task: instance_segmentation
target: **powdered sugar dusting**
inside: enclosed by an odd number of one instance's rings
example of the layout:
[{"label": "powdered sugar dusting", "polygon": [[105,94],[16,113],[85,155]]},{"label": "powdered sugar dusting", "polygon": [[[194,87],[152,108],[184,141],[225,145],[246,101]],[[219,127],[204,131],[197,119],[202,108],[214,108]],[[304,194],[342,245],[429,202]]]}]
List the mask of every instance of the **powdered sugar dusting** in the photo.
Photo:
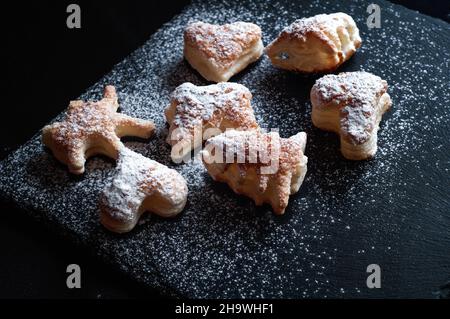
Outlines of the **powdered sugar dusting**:
[{"label": "powdered sugar dusting", "polygon": [[191,83],[185,83],[177,87],[171,95],[171,103],[165,111],[167,120],[170,125],[167,141],[172,145],[176,144],[180,141],[192,141],[196,139],[202,142],[202,135],[208,133],[202,130],[209,128],[216,128],[223,130],[227,128],[244,129],[253,129],[258,127],[250,101],[252,97],[251,93],[245,86],[235,83],[227,83],[229,82],[206,86],[196,86]]},{"label": "powdered sugar dusting", "polygon": [[157,181],[154,177],[149,175],[155,170],[161,170],[162,166],[158,166],[157,163],[145,157],[126,148],[121,148],[119,158],[117,165],[117,174],[109,186],[103,191],[105,202],[113,216],[119,219],[133,219],[141,204],[146,195],[151,195],[145,193],[141,187],[142,181],[150,181],[153,185],[153,191],[156,186]]},{"label": "powdered sugar dusting", "polygon": [[126,222],[134,220],[140,215],[140,208],[146,198],[151,196],[157,192],[163,196],[168,198],[169,201],[175,204],[184,201],[187,192],[185,180],[175,170],[143,156],[123,146],[120,150],[115,176],[111,183],[106,187],[102,193],[101,202],[110,217]]},{"label": "powdered sugar dusting", "polygon": [[256,204],[269,203],[276,214],[282,214],[288,204],[290,193],[296,193],[298,189],[297,185],[301,185],[306,172],[307,159],[303,154],[307,134],[302,133],[287,139],[279,137],[278,132],[263,133],[257,130],[245,131],[229,130],[208,140],[203,152],[205,165],[213,178],[219,181],[226,182],[237,194],[244,194],[254,200]]},{"label": "powdered sugar dusting", "polygon": [[306,138],[305,134],[288,138],[281,138],[277,132],[264,133],[256,130],[248,131],[227,130],[227,131],[206,141],[205,150],[209,147],[213,150],[221,152],[224,163],[227,158],[227,153],[232,155],[234,161],[245,165],[250,164],[254,164],[259,167],[267,165],[274,161],[278,162],[280,166],[277,174],[285,174],[294,169],[302,159]]},{"label": "powdered sugar dusting", "polygon": [[[337,75],[326,75],[317,80],[312,89],[312,93],[316,96],[318,100],[327,103],[333,102],[341,108],[341,130],[353,143],[358,144],[364,143],[371,136],[372,132],[376,125],[377,112],[382,111],[377,109],[377,105],[381,96],[387,92],[387,83],[379,77],[367,72],[344,72]],[[317,107],[321,107],[320,103]]]},{"label": "powdered sugar dusting", "polygon": [[256,42],[261,39],[261,30],[256,24],[239,21],[231,24],[227,24],[220,26],[202,22],[193,22],[186,27],[184,38],[188,44],[198,47],[201,52],[208,58],[214,61],[220,68],[225,69],[229,67],[247,50]]},{"label": "powdered sugar dusting", "polygon": [[[237,120],[237,115],[247,111],[244,109],[249,106],[249,102],[252,96],[249,90],[245,87],[239,84],[226,82],[208,86],[198,87],[190,83],[185,83],[176,88],[172,95],[172,103],[176,104],[176,114],[172,123],[178,127],[182,127],[190,129],[199,124],[211,121],[214,114],[225,113],[235,117]],[[250,123],[242,122],[242,128],[252,127],[255,121],[252,113],[251,116],[246,120]]]},{"label": "powdered sugar dusting", "polygon": [[[114,176],[114,163],[96,157],[87,163],[85,175],[76,180],[44,150],[37,136],[0,164],[0,193],[37,213],[33,213],[84,243],[98,255],[139,281],[173,295],[196,297],[399,297],[432,297],[430,293],[449,272],[448,206],[449,142],[450,105],[449,74],[450,53],[444,40],[449,38],[448,24],[406,11],[383,0],[377,1],[382,7],[382,28],[369,30],[365,25],[369,1],[292,1],[258,2],[243,0],[238,3],[218,1],[196,2],[160,30],[140,49],[117,66],[114,70],[81,97],[86,100],[98,98],[104,84],[116,85],[123,113],[155,122],[158,131],[149,142],[125,141],[128,148],[175,169],[186,179],[189,189],[188,202],[184,211],[174,219],[153,218],[145,224],[137,227],[124,238],[105,231],[98,221],[98,196]],[[173,89],[187,81],[201,86],[207,84],[183,59],[183,30],[191,20],[219,24],[249,20],[262,28],[264,44],[272,41],[289,22],[301,17],[337,11],[345,12],[354,18],[361,32],[363,46],[338,71],[368,71],[386,80],[393,100],[392,112],[385,113],[378,135],[378,151],[374,160],[355,163],[344,160],[340,153],[336,136],[314,128],[311,123],[309,93],[316,78],[276,70],[265,56],[231,80],[246,86],[253,95],[252,104],[258,124],[268,128],[277,127],[283,138],[301,131],[307,132],[308,172],[300,191],[292,196],[284,217],[274,216],[268,207],[256,208],[251,200],[237,195],[226,186],[212,181],[198,158],[186,164],[176,166],[171,163],[164,112]],[[383,289],[367,289],[365,268],[372,263],[380,263],[383,273]]]},{"label": "powdered sugar dusting", "polygon": [[299,39],[305,41],[308,34],[313,32],[319,35],[325,33],[331,34],[335,34],[339,28],[343,26],[342,20],[351,19],[351,17],[349,17],[343,13],[339,12],[340,13],[326,14],[321,14],[306,18],[299,19],[295,21],[283,30],[282,34]]},{"label": "powdered sugar dusting", "polygon": [[86,141],[88,137],[96,135],[102,136],[112,143],[116,143],[118,139],[115,132],[116,126],[116,110],[118,106],[116,93],[113,87],[106,87],[112,90],[105,98],[97,102],[72,101],[69,105],[66,118],[64,121],[51,124],[44,129],[49,131],[55,142],[62,147],[66,148],[70,154],[81,148]]}]

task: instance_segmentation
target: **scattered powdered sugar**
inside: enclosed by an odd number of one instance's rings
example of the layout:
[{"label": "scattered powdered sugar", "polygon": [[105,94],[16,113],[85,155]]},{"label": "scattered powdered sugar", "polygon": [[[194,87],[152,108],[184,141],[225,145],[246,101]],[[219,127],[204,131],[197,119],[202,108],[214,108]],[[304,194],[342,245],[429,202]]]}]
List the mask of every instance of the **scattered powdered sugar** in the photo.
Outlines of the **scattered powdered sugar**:
[{"label": "scattered powdered sugar", "polygon": [[[379,77],[367,72],[344,72],[337,75],[332,74],[324,76],[317,80],[312,89],[312,94],[316,94],[318,100],[327,103],[333,102],[334,106],[341,105],[341,129],[344,134],[349,137],[352,142],[356,144],[360,144],[367,141],[376,125],[377,112],[383,111],[377,107],[380,98],[387,90],[387,83]],[[319,104],[317,107],[324,107]]]},{"label": "scattered powdered sugar", "polygon": [[[243,0],[235,3],[219,1],[195,2],[161,29],[141,48],[128,57],[81,97],[86,100],[98,98],[105,84],[116,85],[122,112],[135,117],[154,121],[158,130],[149,142],[125,140],[127,147],[145,156],[175,169],[186,179],[189,189],[186,209],[174,219],[153,218],[123,237],[106,231],[98,221],[98,197],[115,176],[114,163],[101,158],[89,159],[84,176],[75,178],[45,150],[38,135],[0,164],[0,193],[84,244],[98,255],[139,281],[172,295],[195,297],[349,297],[356,296],[379,297],[429,297],[428,293],[449,270],[448,239],[449,220],[448,178],[450,171],[449,155],[450,92],[448,40],[449,25],[411,12],[381,0],[382,28],[369,30],[366,26],[368,1],[305,1],[300,3],[287,1],[261,2]],[[212,182],[198,156],[189,163],[175,166],[171,161],[164,112],[173,90],[186,81],[199,85],[208,84],[183,59],[183,31],[190,20],[221,24],[248,20],[262,27],[264,44],[273,40],[285,26],[301,17],[344,11],[353,17],[361,32],[362,46],[338,71],[368,71],[387,81],[393,102],[392,110],[384,115],[378,135],[379,150],[372,161],[348,162],[340,155],[338,138],[311,125],[309,92],[318,76],[298,75],[273,68],[266,55],[231,80],[248,87],[253,96],[252,103],[257,121],[262,127],[279,128],[280,136],[285,137],[304,131],[309,135],[305,153],[308,158],[308,172],[300,191],[291,197],[285,215],[276,217],[267,206],[256,208],[251,200],[235,194],[225,184]],[[378,262],[383,270],[383,289],[366,289],[366,266]]]}]

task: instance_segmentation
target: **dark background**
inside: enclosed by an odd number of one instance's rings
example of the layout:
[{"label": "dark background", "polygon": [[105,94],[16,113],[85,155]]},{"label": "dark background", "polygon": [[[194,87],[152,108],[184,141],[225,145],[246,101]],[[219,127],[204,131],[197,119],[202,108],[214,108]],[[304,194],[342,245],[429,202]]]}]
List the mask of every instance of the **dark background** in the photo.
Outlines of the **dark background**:
[{"label": "dark background", "polygon": [[[115,3],[110,1],[50,1],[18,2],[14,5],[3,8],[3,28],[7,43],[4,47],[6,73],[3,86],[7,96],[2,109],[3,125],[0,125],[0,159],[25,142],[50,120],[66,108],[69,100],[74,99],[96,82],[116,64],[142,44],[164,23],[180,12],[189,1],[156,1],[124,1]],[[37,222],[24,216],[17,208],[0,203],[0,298],[96,298],[159,297],[158,292],[149,290],[130,281],[122,275],[111,270],[103,263],[85,253],[82,247],[78,247],[57,236]],[[394,2],[450,22],[450,1],[430,0],[426,1],[396,0]],[[66,266],[72,263],[80,264],[82,272],[82,288],[70,290],[66,287]],[[66,5],[76,2],[81,8],[81,29],[70,29],[66,28]]]}]

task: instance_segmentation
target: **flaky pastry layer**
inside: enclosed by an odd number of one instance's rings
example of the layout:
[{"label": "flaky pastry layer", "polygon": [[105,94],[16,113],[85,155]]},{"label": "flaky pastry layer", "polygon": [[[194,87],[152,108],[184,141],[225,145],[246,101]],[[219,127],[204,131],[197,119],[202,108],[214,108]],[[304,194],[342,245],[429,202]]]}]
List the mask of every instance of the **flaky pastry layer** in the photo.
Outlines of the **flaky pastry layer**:
[{"label": "flaky pastry layer", "polygon": [[334,70],[351,57],[361,45],[361,39],[359,35],[359,31],[352,17],[344,13],[322,14],[307,18],[297,20],[281,32],[278,38],[268,45],[266,51],[271,60],[272,64],[280,68],[300,72],[310,73],[319,72],[330,72]]},{"label": "flaky pastry layer", "polygon": [[185,30],[184,37],[184,56],[191,66],[195,69],[206,79],[213,82],[226,82],[234,75],[246,68],[249,64],[254,62],[259,59],[263,52],[264,48],[261,38],[261,29],[255,24],[243,22],[236,22],[231,24],[219,25],[215,25],[202,22],[196,22],[188,25]]},{"label": "flaky pastry layer", "polygon": [[[208,140],[202,153],[204,164],[208,172],[214,180],[227,183],[236,193],[245,195],[253,199],[258,206],[268,202],[276,214],[284,214],[290,195],[298,191],[304,179],[307,169],[307,158],[304,154],[306,143],[306,135],[303,131],[289,138],[280,138],[277,132],[263,133],[258,130],[248,131],[241,131],[230,130]],[[231,150],[232,156],[228,154]],[[256,157],[254,152],[256,149]]]}]

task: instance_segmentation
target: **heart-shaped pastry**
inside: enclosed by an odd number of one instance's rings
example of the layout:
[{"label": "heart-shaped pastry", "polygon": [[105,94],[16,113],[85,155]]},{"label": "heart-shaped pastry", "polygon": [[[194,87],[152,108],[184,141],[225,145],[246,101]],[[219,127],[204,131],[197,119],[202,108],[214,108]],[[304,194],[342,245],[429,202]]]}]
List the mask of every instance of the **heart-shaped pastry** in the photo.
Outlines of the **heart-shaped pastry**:
[{"label": "heart-shaped pastry", "polygon": [[259,59],[263,52],[264,48],[261,38],[261,29],[255,24],[243,22],[238,22],[222,25],[217,25],[201,22],[194,22],[187,26],[184,33],[184,56],[191,66],[199,72],[205,79],[215,82],[226,82],[233,76],[245,68],[251,63]]}]

